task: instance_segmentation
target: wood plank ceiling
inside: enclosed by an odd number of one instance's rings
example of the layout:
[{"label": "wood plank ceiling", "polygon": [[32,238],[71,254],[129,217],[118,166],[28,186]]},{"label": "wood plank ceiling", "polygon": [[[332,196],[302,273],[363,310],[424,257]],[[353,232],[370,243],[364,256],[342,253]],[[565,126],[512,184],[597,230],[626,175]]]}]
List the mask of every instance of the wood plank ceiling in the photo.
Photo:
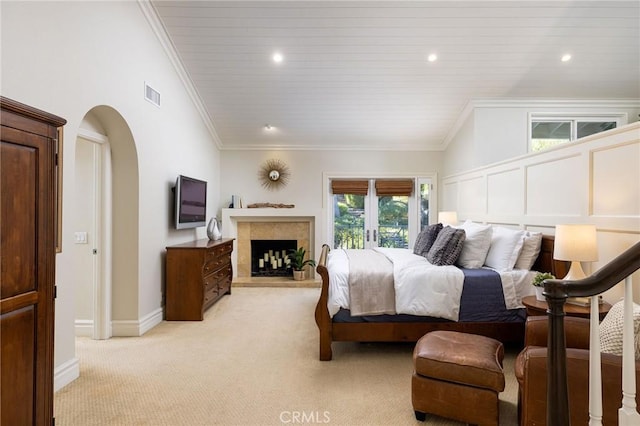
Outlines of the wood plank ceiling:
[{"label": "wood plank ceiling", "polygon": [[[492,99],[564,99],[579,100],[640,98],[640,2],[636,1],[371,1],[153,1],[153,6],[207,110],[223,149],[289,148],[294,149],[443,149],[462,111],[470,101]],[[278,51],[283,57],[282,63],[273,62],[272,55]],[[562,62],[563,54],[571,54],[571,61]],[[437,54],[437,60],[429,62],[428,55]]]}]

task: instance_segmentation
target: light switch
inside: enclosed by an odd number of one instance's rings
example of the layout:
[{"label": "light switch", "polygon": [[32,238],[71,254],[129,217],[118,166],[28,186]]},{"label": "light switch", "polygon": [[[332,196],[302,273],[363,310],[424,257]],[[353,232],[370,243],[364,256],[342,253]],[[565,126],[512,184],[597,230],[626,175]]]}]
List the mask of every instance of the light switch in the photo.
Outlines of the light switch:
[{"label": "light switch", "polygon": [[88,243],[87,232],[75,232],[75,243],[78,244],[86,244]]}]

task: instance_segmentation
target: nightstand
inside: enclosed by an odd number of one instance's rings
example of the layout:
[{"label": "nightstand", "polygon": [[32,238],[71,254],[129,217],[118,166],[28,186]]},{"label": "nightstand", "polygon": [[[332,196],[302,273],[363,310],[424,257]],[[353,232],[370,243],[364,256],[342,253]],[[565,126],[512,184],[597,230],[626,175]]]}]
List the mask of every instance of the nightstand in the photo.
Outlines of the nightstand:
[{"label": "nightstand", "polygon": [[[528,316],[545,315],[548,308],[547,302],[537,300],[535,296],[527,296],[522,299],[522,303],[526,308],[527,314]],[[569,303],[565,303],[564,308],[566,316],[572,316],[586,318],[590,318],[590,306],[581,306]],[[613,306],[605,301],[599,305],[599,319],[602,320],[611,308]]]}]

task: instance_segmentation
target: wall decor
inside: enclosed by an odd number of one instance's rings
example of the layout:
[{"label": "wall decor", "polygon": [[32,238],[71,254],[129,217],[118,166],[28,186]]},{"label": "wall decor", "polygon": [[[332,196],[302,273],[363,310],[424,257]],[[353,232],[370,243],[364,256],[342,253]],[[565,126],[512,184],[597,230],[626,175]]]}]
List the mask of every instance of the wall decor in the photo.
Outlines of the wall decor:
[{"label": "wall decor", "polygon": [[277,189],[287,184],[290,177],[290,172],[288,166],[281,159],[269,159],[262,165],[258,175],[263,187],[269,190]]}]

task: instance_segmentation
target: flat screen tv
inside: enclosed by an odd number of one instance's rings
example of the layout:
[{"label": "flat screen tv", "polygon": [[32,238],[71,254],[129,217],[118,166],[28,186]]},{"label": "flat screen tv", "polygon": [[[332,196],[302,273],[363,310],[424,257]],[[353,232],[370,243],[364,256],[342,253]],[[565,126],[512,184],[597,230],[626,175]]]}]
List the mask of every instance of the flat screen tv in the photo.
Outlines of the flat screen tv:
[{"label": "flat screen tv", "polygon": [[193,178],[181,175],[176,179],[175,192],[175,228],[180,229],[201,227],[206,225],[207,182]]}]

